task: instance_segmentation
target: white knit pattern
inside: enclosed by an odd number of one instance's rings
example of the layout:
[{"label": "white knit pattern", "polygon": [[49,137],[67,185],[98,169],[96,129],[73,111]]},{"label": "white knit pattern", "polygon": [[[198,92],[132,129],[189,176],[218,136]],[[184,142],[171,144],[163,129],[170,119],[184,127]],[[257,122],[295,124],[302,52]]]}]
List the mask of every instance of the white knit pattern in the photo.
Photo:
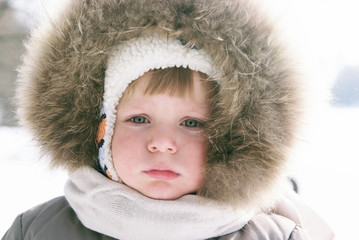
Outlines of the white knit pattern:
[{"label": "white knit pattern", "polygon": [[221,236],[234,232],[242,228],[253,216],[255,212],[253,209],[236,209],[232,206],[222,205],[195,195],[186,195],[176,200],[169,201],[161,200],[155,200],[148,198],[123,184],[112,181],[95,170],[90,167],[83,167],[70,174],[70,178],[66,184],[65,189],[65,195],[67,200],[84,226],[88,228],[114,238],[123,240],[162,239],[181,239],[185,240],[200,239],[206,239],[214,237]]},{"label": "white knit pattern", "polygon": [[210,76],[213,72],[210,56],[202,50],[193,49],[183,46],[179,40],[162,36],[156,35],[142,37],[126,42],[118,46],[116,50],[109,59],[105,79],[104,108],[107,120],[104,141],[104,163],[107,167],[112,179],[116,181],[120,180],[113,166],[111,148],[111,144],[115,121],[116,121],[116,108],[120,98],[129,84],[141,76],[149,70],[172,67],[187,67],[195,71],[199,71],[205,73]]}]

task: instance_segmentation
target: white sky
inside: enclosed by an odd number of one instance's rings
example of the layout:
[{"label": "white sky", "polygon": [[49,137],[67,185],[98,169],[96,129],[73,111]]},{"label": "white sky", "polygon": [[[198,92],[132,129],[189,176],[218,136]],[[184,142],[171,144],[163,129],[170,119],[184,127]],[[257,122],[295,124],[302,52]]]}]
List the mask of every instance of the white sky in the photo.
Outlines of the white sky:
[{"label": "white sky", "polygon": [[308,48],[308,52],[319,58],[321,54],[325,58],[339,58],[338,62],[355,64],[359,66],[359,59],[357,56],[359,52],[359,47],[357,43],[359,42],[359,33],[357,25],[359,21],[359,1],[355,0],[267,0],[263,0],[273,3],[277,3],[277,10],[286,12],[285,16],[288,20],[286,26],[293,39],[298,41],[298,45]]},{"label": "white sky", "polygon": [[[359,33],[357,25],[359,21],[359,1],[355,0],[263,0],[258,0],[262,4],[288,19],[286,24],[295,40],[303,42],[305,46],[317,53],[323,49],[328,49],[330,53],[324,54],[333,56],[340,57],[343,62],[359,65],[359,59],[355,53],[359,53]],[[51,13],[58,10],[67,0],[9,0],[15,8],[20,9],[31,15],[42,14],[45,9]]]}]

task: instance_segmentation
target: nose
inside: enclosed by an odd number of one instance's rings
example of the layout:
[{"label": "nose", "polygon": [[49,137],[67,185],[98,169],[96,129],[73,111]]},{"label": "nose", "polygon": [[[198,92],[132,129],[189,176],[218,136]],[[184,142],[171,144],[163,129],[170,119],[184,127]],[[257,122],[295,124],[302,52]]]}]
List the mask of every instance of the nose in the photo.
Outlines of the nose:
[{"label": "nose", "polygon": [[175,138],[175,134],[173,131],[169,131],[169,129],[158,129],[153,131],[152,132],[151,137],[148,143],[147,149],[151,152],[160,152],[165,153],[165,152],[169,153],[173,153],[172,154],[177,152],[177,146]]}]

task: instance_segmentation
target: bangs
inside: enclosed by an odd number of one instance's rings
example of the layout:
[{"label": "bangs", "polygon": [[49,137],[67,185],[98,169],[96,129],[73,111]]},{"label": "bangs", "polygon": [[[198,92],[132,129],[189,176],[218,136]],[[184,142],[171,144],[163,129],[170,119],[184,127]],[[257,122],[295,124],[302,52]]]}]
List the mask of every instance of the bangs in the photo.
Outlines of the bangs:
[{"label": "bangs", "polygon": [[[150,70],[148,73],[150,73],[150,80],[144,92],[144,96],[145,95],[168,94],[173,97],[178,97],[183,98],[187,95],[193,98],[193,79],[194,71],[188,68],[180,67],[170,67],[172,68]],[[132,93],[136,86],[138,82],[135,80],[129,85],[123,94],[120,100],[121,103],[125,102],[131,97]],[[213,87],[211,81],[206,81],[208,78],[208,76],[202,72],[198,72],[202,83],[208,95],[208,93],[213,91]]]},{"label": "bangs", "polygon": [[180,68],[175,67],[171,68],[161,69],[156,69],[151,72],[151,78],[145,91],[144,94],[150,95],[161,94],[165,93],[171,95],[169,96],[174,96],[183,98],[187,94],[193,97],[193,71],[188,68],[178,67]]}]

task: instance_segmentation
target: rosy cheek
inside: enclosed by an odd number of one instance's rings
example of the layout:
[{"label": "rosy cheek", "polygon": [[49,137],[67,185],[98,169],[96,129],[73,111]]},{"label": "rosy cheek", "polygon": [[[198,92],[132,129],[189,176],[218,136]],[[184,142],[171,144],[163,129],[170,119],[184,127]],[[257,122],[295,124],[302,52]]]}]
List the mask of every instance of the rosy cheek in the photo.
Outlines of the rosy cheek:
[{"label": "rosy cheek", "polygon": [[144,148],[143,144],[143,137],[138,134],[131,132],[126,131],[126,129],[122,129],[118,131],[122,134],[114,134],[112,142],[112,154],[115,168],[117,172],[124,168],[129,168],[133,165],[135,165],[133,162],[140,159],[140,152],[141,154],[140,148]]},{"label": "rosy cheek", "polygon": [[204,137],[200,137],[197,141],[197,145],[198,153],[202,155],[203,155],[204,158],[206,158],[208,147],[208,142],[206,138]]},{"label": "rosy cheek", "polygon": [[122,163],[122,159],[126,158],[127,152],[128,151],[123,151],[128,147],[128,143],[125,139],[123,135],[119,135],[116,133],[115,133],[112,140],[112,144],[111,146],[113,161],[116,169],[116,165],[120,164]]},{"label": "rosy cheek", "polygon": [[202,137],[198,138],[197,138],[190,142],[188,142],[188,147],[189,145],[190,149],[187,149],[188,153],[192,156],[191,159],[196,159],[196,161],[192,163],[196,164],[196,167],[202,169],[204,165],[207,158],[207,141]]}]

